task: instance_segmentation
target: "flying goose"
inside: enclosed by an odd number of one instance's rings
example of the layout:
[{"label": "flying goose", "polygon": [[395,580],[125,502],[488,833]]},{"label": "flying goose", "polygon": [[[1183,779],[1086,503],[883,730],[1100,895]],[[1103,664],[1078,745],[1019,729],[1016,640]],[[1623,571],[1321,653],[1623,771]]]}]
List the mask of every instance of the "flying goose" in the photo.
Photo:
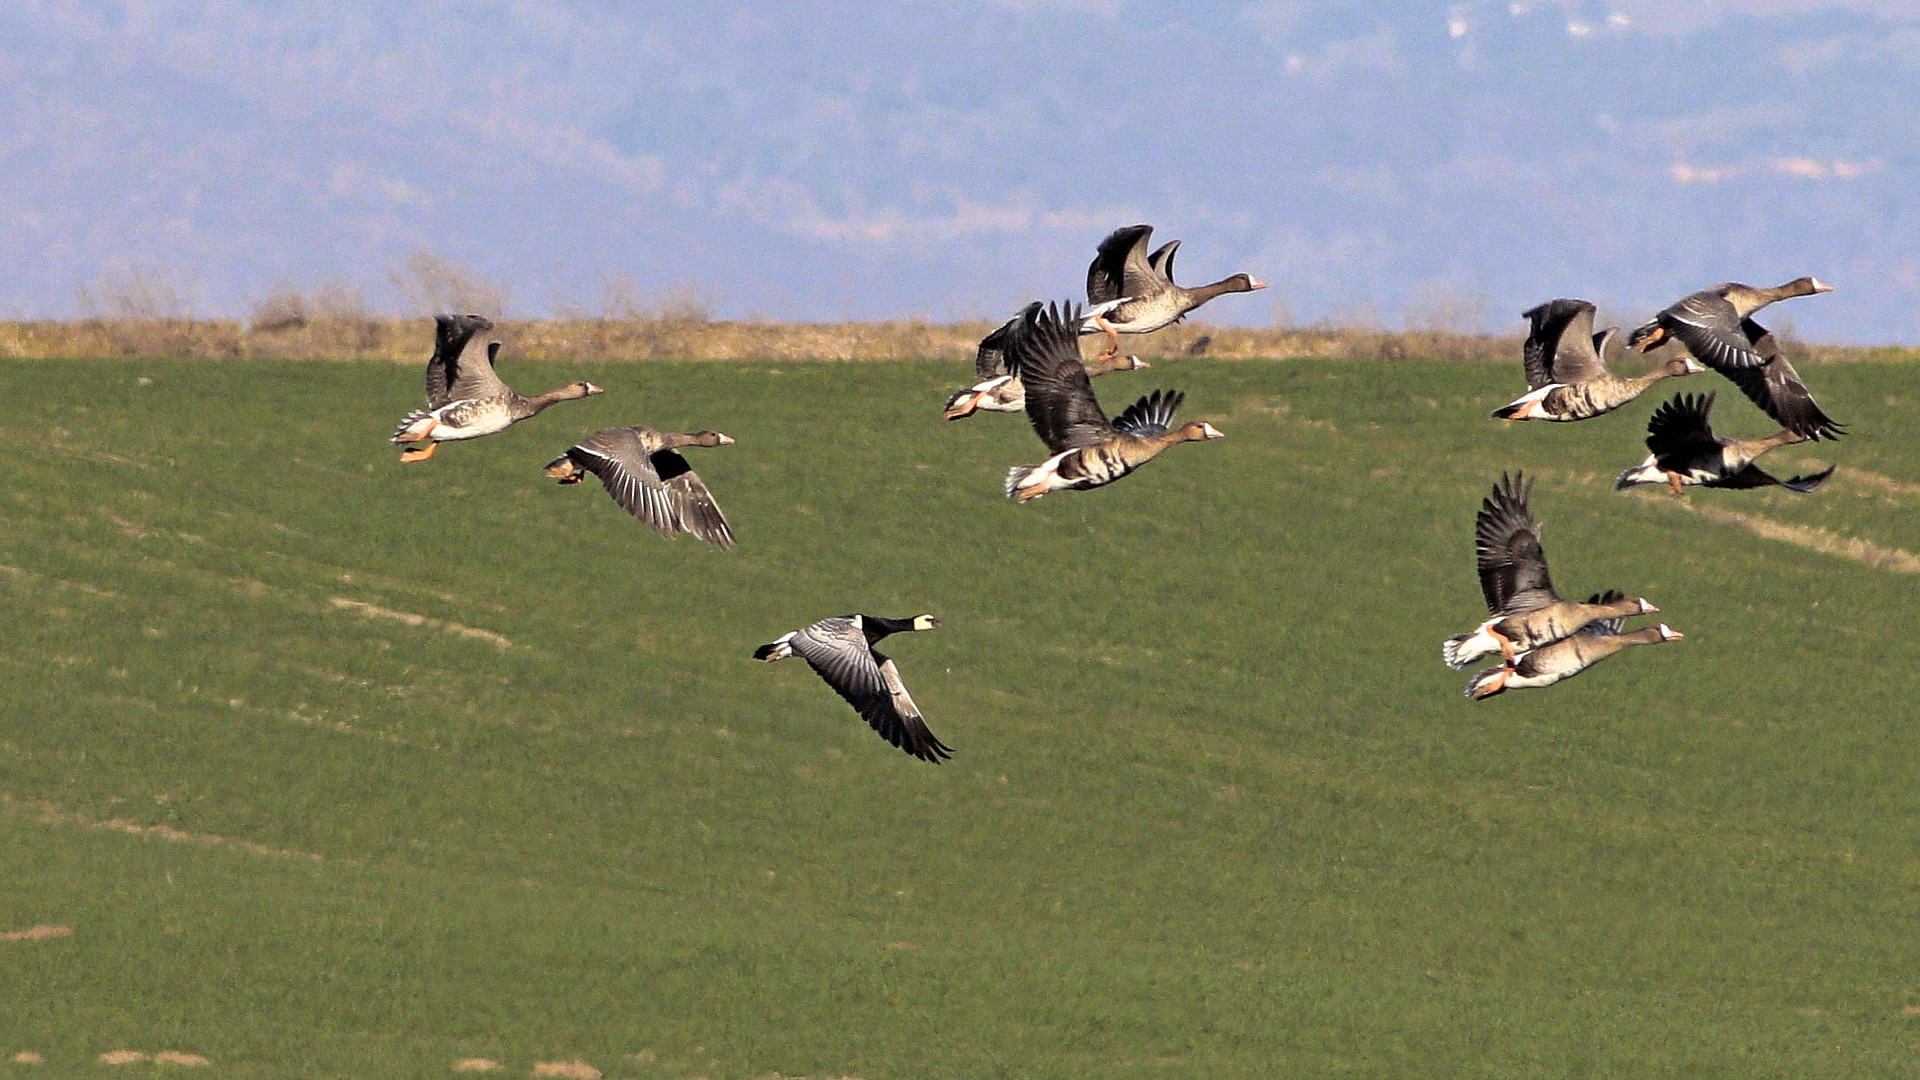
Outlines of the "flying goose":
[{"label": "flying goose", "polygon": [[1607,370],[1604,363],[1606,347],[1618,330],[1612,326],[1597,335],[1593,331],[1595,305],[1579,299],[1555,299],[1524,312],[1531,326],[1522,353],[1530,392],[1491,414],[1496,418],[1518,420],[1576,421],[1604,414],[1628,403],[1654,383],[1666,378],[1703,372],[1707,369],[1690,357],[1678,357],[1638,377],[1624,378]]},{"label": "flying goose", "polygon": [[873,647],[878,641],[896,632],[932,630],[940,625],[939,620],[927,613],[904,619],[854,614],[821,620],[756,649],[754,659],[772,663],[798,654],[889,743],[916,758],[937,764],[953,753],[932,734],[904,685],[895,662]]},{"label": "flying goose", "polygon": [[1759,288],[1731,282],[1692,294],[1664,310],[1632,333],[1628,344],[1647,352],[1675,338],[1702,362],[1730,378],[1763,411],[1794,433],[1813,439],[1840,437],[1843,428],[1821,410],[1770,333],[1749,316],[1776,300],[1832,291],[1830,286],[1813,277],[1803,277],[1777,287]]},{"label": "flying goose", "polygon": [[1657,408],[1649,420],[1646,443],[1651,453],[1638,465],[1619,474],[1614,489],[1621,492],[1640,484],[1667,484],[1675,497],[1680,496],[1685,485],[1742,489],[1778,485],[1802,495],[1816,490],[1834,471],[1834,465],[1818,473],[1792,477],[1783,481],[1759,468],[1753,461],[1771,449],[1810,440],[1785,428],[1761,439],[1731,440],[1713,435],[1708,418],[1716,396],[1711,392],[1703,395],[1677,395]]},{"label": "flying goose", "polygon": [[[1466,696],[1474,700],[1482,700],[1512,689],[1544,687],[1575,676],[1627,647],[1681,640],[1685,636],[1662,623],[1623,633],[1624,615],[1594,621],[1567,637],[1527,652],[1503,665],[1481,671],[1470,680],[1465,691]],[[1609,591],[1589,598],[1589,605],[1602,606],[1621,599],[1619,592]]]},{"label": "flying goose", "polygon": [[489,343],[484,357],[471,354],[470,344],[477,333],[492,329],[493,323],[478,314],[436,316],[436,347],[426,369],[426,391],[429,410],[408,412],[390,438],[395,445],[425,441],[424,448],[408,448],[401,456],[402,463],[430,459],[439,442],[471,439],[495,433],[539,413],[555,402],[582,398],[605,391],[587,381],[576,381],[530,398],[508,387],[496,374],[492,363],[500,347],[498,342]]},{"label": "flying goose", "polygon": [[1030,422],[1053,456],[1038,465],[1013,467],[1005,483],[1006,494],[1023,502],[1063,489],[1087,490],[1115,482],[1176,443],[1223,438],[1223,434],[1202,420],[1172,427],[1174,415],[1185,394],[1155,390],[1110,421],[1098,403],[1079,355],[1076,328],[1082,322],[1076,305],[1042,307],[1038,302],[1029,305],[1008,341],[1007,360],[1011,370],[1026,385],[1025,406]]},{"label": "flying goose", "polygon": [[1142,224],[1117,229],[1101,241],[1087,274],[1087,299],[1093,305],[1119,300],[1117,307],[1091,317],[1092,328],[1109,336],[1103,359],[1119,354],[1119,334],[1143,334],[1158,330],[1179,320],[1218,295],[1264,289],[1267,284],[1243,272],[1208,284],[1186,289],[1172,281],[1172,263],[1180,241],[1171,241],[1150,255],[1146,252],[1153,226]]},{"label": "flying goose", "polygon": [[564,485],[579,483],[586,472],[598,476],[609,495],[630,514],[666,537],[684,531],[727,551],[735,546],[734,534],[703,481],[677,450],[689,446],[717,447],[733,444],[735,440],[721,432],[707,431],[691,434],[668,433],[643,425],[601,429],[546,464],[544,472]]},{"label": "flying goose", "polygon": [[1471,632],[1451,637],[1443,643],[1442,658],[1451,668],[1463,669],[1478,657],[1500,651],[1510,665],[1518,655],[1567,637],[1595,620],[1659,611],[1646,599],[1611,593],[1606,601],[1579,603],[1561,599],[1551,584],[1545,554],[1539,540],[1540,528],[1528,508],[1532,484],[1518,471],[1510,477],[1504,473],[1476,516],[1476,568],[1491,617]]},{"label": "flying goose", "polygon": [[[1009,371],[1005,358],[1006,342],[1022,316],[1016,315],[982,339],[976,350],[976,384],[953,392],[944,405],[944,418],[950,421],[962,419],[978,411],[1018,413],[1024,411],[1025,389],[1023,383]],[[1112,371],[1145,369],[1152,366],[1135,355],[1119,357],[1103,355],[1087,366],[1089,376],[1098,376]],[[1083,313],[1083,320],[1117,305],[1108,303]]]}]

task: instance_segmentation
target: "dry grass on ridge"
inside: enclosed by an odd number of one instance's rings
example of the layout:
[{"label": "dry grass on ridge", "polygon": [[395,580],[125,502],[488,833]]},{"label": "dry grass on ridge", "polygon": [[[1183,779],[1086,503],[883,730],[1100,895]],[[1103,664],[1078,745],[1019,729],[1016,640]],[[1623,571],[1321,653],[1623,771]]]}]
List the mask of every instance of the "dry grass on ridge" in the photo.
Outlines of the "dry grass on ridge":
[{"label": "dry grass on ridge", "polygon": [[[970,363],[977,341],[994,327],[986,322],[933,323],[918,321],[823,323],[733,322],[694,317],[642,317],[502,320],[497,334],[517,361],[595,360],[808,361],[851,362],[908,358],[943,358]],[[171,318],[124,318],[0,323],[0,358],[123,357],[244,358],[302,360],[383,359],[398,363],[418,363],[430,349],[431,331],[425,319],[320,314],[265,321]],[[1124,347],[1149,359],[1186,355],[1218,358],[1307,357],[1363,361],[1408,359],[1514,363],[1519,355],[1520,335],[1482,335],[1328,327],[1288,328],[1230,328],[1189,322],[1148,336],[1122,338]],[[1920,349],[1794,345],[1795,355],[1810,362],[1913,359]],[[1625,358],[1620,367],[1635,371],[1638,358]]]}]

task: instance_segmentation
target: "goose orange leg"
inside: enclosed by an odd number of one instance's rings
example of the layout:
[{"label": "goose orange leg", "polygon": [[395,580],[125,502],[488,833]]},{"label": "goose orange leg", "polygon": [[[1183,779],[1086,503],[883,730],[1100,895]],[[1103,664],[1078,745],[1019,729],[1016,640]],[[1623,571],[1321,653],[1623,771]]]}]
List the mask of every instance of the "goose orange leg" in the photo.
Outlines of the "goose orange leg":
[{"label": "goose orange leg", "polygon": [[429,440],[424,447],[406,449],[401,456],[400,461],[404,463],[408,463],[426,460],[432,456],[439,443]]},{"label": "goose orange leg", "polygon": [[1680,474],[1673,472],[1668,472],[1667,475],[1671,493],[1672,496],[1677,498],[1683,496],[1683,487],[1682,478]]},{"label": "goose orange leg", "polygon": [[1474,697],[1476,700],[1485,698],[1501,692],[1515,672],[1511,666],[1502,669],[1495,680],[1475,691]]},{"label": "goose orange leg", "polygon": [[1488,633],[1497,642],[1504,657],[1509,665],[1515,660],[1516,650],[1511,639],[1489,626]]},{"label": "goose orange leg", "polygon": [[1117,356],[1120,345],[1118,331],[1101,315],[1094,318],[1094,325],[1108,336],[1109,342],[1108,346],[1096,359],[1096,364],[1103,364],[1113,361]]},{"label": "goose orange leg", "polygon": [[1651,351],[1665,343],[1668,336],[1668,332],[1665,327],[1656,326],[1654,330],[1641,342],[1639,348],[1643,353]]}]

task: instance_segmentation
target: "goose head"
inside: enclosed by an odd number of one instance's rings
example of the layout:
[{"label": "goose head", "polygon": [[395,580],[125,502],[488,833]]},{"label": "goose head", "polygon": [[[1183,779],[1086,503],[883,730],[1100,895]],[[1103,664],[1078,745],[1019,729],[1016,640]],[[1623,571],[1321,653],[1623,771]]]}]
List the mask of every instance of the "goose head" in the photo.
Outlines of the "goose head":
[{"label": "goose head", "polygon": [[913,617],[912,624],[912,629],[916,631],[926,631],[936,629],[940,624],[940,619],[930,614],[920,614]]},{"label": "goose head", "polygon": [[1195,420],[1184,424],[1177,432],[1181,441],[1198,441],[1225,438],[1224,433],[1215,428],[1208,422]]},{"label": "goose head", "polygon": [[1661,641],[1666,642],[1675,641],[1683,639],[1685,635],[1677,631],[1662,623],[1657,626]]}]

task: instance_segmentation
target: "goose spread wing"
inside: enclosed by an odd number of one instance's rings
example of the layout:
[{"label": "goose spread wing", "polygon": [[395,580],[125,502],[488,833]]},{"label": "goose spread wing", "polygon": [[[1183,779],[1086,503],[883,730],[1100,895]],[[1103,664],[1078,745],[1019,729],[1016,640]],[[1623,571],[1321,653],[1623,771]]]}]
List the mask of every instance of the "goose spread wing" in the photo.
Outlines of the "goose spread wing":
[{"label": "goose spread wing", "polygon": [[1694,450],[1717,447],[1718,441],[1711,431],[1709,416],[1716,395],[1710,392],[1702,395],[1679,394],[1656,408],[1648,423],[1647,447],[1657,457],[1668,457]]},{"label": "goose spread wing", "polygon": [[1171,430],[1176,411],[1184,399],[1184,391],[1155,390],[1126,409],[1111,422],[1116,431],[1141,437],[1162,435]]},{"label": "goose spread wing", "polygon": [[1037,434],[1054,454],[1104,441],[1116,432],[1099,405],[1079,353],[1078,332],[1081,318],[1077,305],[1051,305],[1043,310],[1037,302],[1029,306],[1008,341],[1007,358],[1009,369],[1025,384],[1025,410]]},{"label": "goose spread wing", "polygon": [[1701,486],[1714,488],[1739,489],[1750,489],[1777,485],[1781,483],[1779,479],[1750,462],[1739,470],[1730,474],[1705,481]]},{"label": "goose spread wing", "polygon": [[878,733],[891,744],[922,760],[937,761],[951,752],[932,735],[900,679],[895,663],[869,646],[862,632],[847,618],[833,618],[816,623],[798,632],[788,644]]},{"label": "goose spread wing", "polygon": [[1592,331],[1595,306],[1586,300],[1556,299],[1524,313],[1531,323],[1523,354],[1530,389],[1537,389],[1550,383],[1577,383],[1592,380],[1605,371]]},{"label": "goose spread wing", "polygon": [[577,464],[598,476],[609,495],[626,511],[664,536],[673,536],[679,529],[679,516],[675,499],[665,486],[646,443],[646,434],[654,434],[651,429],[613,428],[596,433],[569,450],[568,454]]},{"label": "goose spread wing", "polygon": [[875,650],[872,654],[879,662],[879,669],[887,688],[892,711],[893,722],[885,726],[875,722],[874,716],[863,713],[874,728],[893,745],[920,759],[935,762],[951,756],[952,751],[934,736],[904,685],[894,661]]},{"label": "goose spread wing", "polygon": [[1088,303],[1095,304],[1125,298],[1137,298],[1163,290],[1170,279],[1163,277],[1150,265],[1146,249],[1153,226],[1142,224],[1117,229],[1102,240],[1088,272],[1087,291]]},{"label": "goose spread wing", "polygon": [[1019,320],[1017,316],[990,333],[979,342],[976,351],[976,373],[982,381],[1007,373],[1009,369],[1005,357],[1006,342]]},{"label": "goose spread wing", "polygon": [[1693,294],[1665,310],[1662,315],[1671,333],[1702,363],[1724,373],[1743,368],[1757,367],[1765,362],[1765,358],[1755,350],[1741,328],[1742,319],[1732,302],[1718,292],[1710,290]]},{"label": "goose spread wing", "polygon": [[449,400],[474,400],[494,397],[510,392],[508,387],[496,374],[493,362],[500,349],[500,342],[489,342],[482,356],[470,347],[463,349],[458,362],[458,369],[448,389]]},{"label": "goose spread wing", "polygon": [[1148,256],[1148,265],[1169,283],[1173,283],[1173,261],[1182,241],[1175,239],[1164,244]]},{"label": "goose spread wing", "polygon": [[425,379],[426,396],[431,409],[438,409],[455,399],[450,391],[460,376],[462,357],[475,335],[492,327],[491,321],[477,314],[436,316],[436,339],[435,350],[428,363]]},{"label": "goose spread wing", "polygon": [[650,459],[655,472],[660,476],[673,503],[680,528],[724,550],[731,550],[735,545],[735,539],[728,523],[706,485],[681,454],[671,449],[655,452]]},{"label": "goose spread wing", "polygon": [[[1623,632],[1626,620],[1625,616],[1594,620],[1575,632],[1595,636],[1612,636]],[[1624,594],[1616,590],[1610,589],[1589,597],[1586,603],[1590,605],[1610,604],[1625,598]]]},{"label": "goose spread wing", "polygon": [[1845,432],[1818,405],[1771,333],[1749,317],[1741,322],[1741,332],[1755,353],[1766,358],[1760,366],[1724,369],[1723,373],[1740,388],[1745,395],[1771,417],[1797,435],[1816,440],[1823,438],[1834,439]]},{"label": "goose spread wing", "polygon": [[1528,503],[1531,485],[1519,473],[1510,478],[1504,475],[1490,497],[1485,499],[1476,520],[1476,566],[1490,613],[1498,615],[1523,613],[1547,606],[1559,599],[1551,584],[1546,558],[1539,540],[1539,527],[1530,514]]}]

